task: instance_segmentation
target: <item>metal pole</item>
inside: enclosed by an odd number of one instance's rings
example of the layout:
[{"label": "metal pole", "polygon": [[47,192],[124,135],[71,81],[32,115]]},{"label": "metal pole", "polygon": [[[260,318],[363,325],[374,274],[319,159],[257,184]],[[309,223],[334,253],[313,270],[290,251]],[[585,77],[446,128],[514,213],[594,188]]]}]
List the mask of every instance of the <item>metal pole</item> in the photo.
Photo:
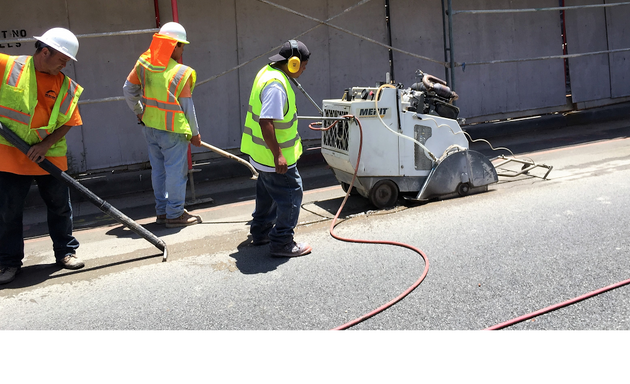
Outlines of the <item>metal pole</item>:
[{"label": "metal pole", "polygon": [[[447,63],[449,62],[448,55],[449,48],[447,40],[448,33],[448,29],[446,23],[446,7],[444,4],[444,0],[442,0],[442,27],[444,31],[444,62]],[[444,78],[446,79],[450,79],[449,68],[446,66],[444,66]]]},{"label": "metal pole", "polygon": [[324,113],[322,109],[319,106],[310,96],[304,89],[301,85],[295,78],[291,78],[292,81],[300,90],[311,102],[319,111],[322,116],[324,115]]},{"label": "metal pole", "polygon": [[159,0],[154,0],[155,17],[156,23],[156,28],[160,28],[161,26],[159,11]]},{"label": "metal pole", "polygon": [[[388,34],[388,44],[391,48],[392,44],[391,24],[390,19],[390,4],[389,0],[385,0],[386,18],[386,23]],[[390,80],[392,84],[395,83],[393,53],[392,48],[388,49],[389,53],[390,75]]]},{"label": "metal pole", "polygon": [[171,0],[172,14],[174,23],[175,22],[179,22],[178,11],[178,7],[177,0]]},{"label": "metal pole", "polygon": [[[190,187],[191,195],[191,200],[186,203],[190,205],[201,202],[201,201],[196,198],[195,184],[194,177],[194,172],[192,160],[192,151],[191,144],[189,143],[187,152],[188,174],[188,183]],[[171,0],[171,5],[173,21],[179,23],[178,8],[178,4],[177,0]],[[183,56],[178,61],[181,65],[183,62]]]},{"label": "metal pole", "polygon": [[[450,70],[450,82],[449,86],[453,92],[456,90],[455,85],[455,79],[454,72],[455,64],[454,60],[453,43],[453,32],[452,9],[452,0],[448,0],[448,14],[449,34],[449,38]],[[455,102],[452,103],[455,104]]]}]

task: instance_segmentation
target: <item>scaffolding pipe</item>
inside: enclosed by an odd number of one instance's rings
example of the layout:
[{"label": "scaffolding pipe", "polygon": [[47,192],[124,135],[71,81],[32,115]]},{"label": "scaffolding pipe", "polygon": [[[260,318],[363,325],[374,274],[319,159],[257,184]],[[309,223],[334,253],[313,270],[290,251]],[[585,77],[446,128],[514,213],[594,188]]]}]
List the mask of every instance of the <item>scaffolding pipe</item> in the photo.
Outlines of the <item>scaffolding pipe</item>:
[{"label": "scaffolding pipe", "polygon": [[159,0],[154,0],[154,9],[156,25],[156,28],[160,28],[161,26],[160,16],[159,11]]},{"label": "scaffolding pipe", "polygon": [[[385,0],[386,20],[386,24],[388,35],[388,43],[391,47],[392,43],[391,24],[390,9],[390,5],[389,0]],[[395,83],[394,68],[393,53],[392,49],[388,49],[389,56],[390,76],[390,82],[391,84]]]},{"label": "scaffolding pipe", "polygon": [[620,49],[617,49],[576,54],[546,56],[533,58],[515,59],[495,60],[483,62],[473,62],[469,63],[465,62],[461,63],[453,63],[457,67],[462,67],[475,65],[492,64],[510,63],[519,62],[540,60],[559,59],[573,58],[603,54],[609,54],[614,53],[625,52],[630,51],[630,48],[624,48]]},{"label": "scaffolding pipe", "polygon": [[510,13],[535,12],[544,11],[557,11],[577,9],[610,7],[617,6],[630,5],[630,2],[622,2],[620,3],[598,4],[586,5],[570,6],[539,8],[513,9],[487,10],[465,10],[453,11],[453,14],[487,14]]},{"label": "scaffolding pipe", "polygon": [[[447,31],[446,12],[444,0],[441,0],[442,13],[443,33],[444,56],[444,62],[448,62],[449,61],[448,54],[449,49],[447,42],[447,35],[448,35]],[[450,79],[449,71],[449,67],[445,66],[445,75],[444,79]]]},{"label": "scaffolding pipe", "polygon": [[[84,34],[79,34],[75,36],[78,38],[93,38],[102,37],[121,36],[141,34],[150,33],[155,33],[159,31],[156,27],[151,29],[132,30],[113,32],[98,33]],[[22,38],[20,39],[6,40],[2,40],[2,43],[15,43],[34,42],[38,40],[34,38]]]},{"label": "scaffolding pipe", "polygon": [[[455,91],[455,87],[454,70],[455,66],[453,49],[454,41],[453,37],[452,6],[452,0],[448,0],[448,13],[449,35],[449,53],[450,61],[449,59],[450,75],[450,81],[449,86],[453,92]],[[455,102],[452,103],[455,104]]]}]

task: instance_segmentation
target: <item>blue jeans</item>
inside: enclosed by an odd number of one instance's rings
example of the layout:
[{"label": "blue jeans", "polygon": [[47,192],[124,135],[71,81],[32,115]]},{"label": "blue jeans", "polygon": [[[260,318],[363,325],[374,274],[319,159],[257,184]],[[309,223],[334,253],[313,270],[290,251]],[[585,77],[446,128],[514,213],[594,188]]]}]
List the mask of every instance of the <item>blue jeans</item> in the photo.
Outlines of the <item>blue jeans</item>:
[{"label": "blue jeans", "polygon": [[273,172],[259,172],[256,188],[256,204],[250,229],[250,232],[255,241],[269,237],[272,247],[279,247],[293,242],[294,230],[298,222],[303,193],[302,179],[296,167],[289,169],[284,175]]},{"label": "blue jeans", "polygon": [[37,182],[39,193],[47,207],[47,222],[50,236],[53,242],[54,255],[57,261],[61,260],[68,254],[75,254],[75,250],[79,247],[79,242],[72,234],[73,228],[72,211],[69,188],[64,182],[50,175],[40,176],[19,175],[0,171],[0,265],[4,267],[21,267],[24,256],[23,225],[23,211],[26,198],[33,180]]},{"label": "blue jeans", "polygon": [[183,214],[185,202],[188,165],[187,156],[189,144],[185,135],[156,129],[144,126],[143,128],[148,147],[150,163],[152,168],[151,176],[155,199],[155,208],[157,216],[166,214],[167,219],[175,219]]}]

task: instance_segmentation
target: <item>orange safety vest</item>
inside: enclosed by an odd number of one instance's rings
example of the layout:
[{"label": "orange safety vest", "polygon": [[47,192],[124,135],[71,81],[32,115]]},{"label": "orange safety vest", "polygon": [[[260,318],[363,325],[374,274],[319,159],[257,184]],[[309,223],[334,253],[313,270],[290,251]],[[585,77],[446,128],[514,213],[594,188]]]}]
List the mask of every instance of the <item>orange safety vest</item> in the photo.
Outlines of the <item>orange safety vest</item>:
[{"label": "orange safety vest", "polygon": [[143,105],[143,110],[142,120],[145,125],[152,128],[185,134],[188,140],[193,136],[187,119],[178,101],[179,96],[189,78],[191,79],[191,94],[196,82],[196,73],[192,68],[178,63],[170,57],[177,41],[167,36],[159,34],[154,34],[150,48],[139,57],[135,68],[143,90],[141,101]]}]

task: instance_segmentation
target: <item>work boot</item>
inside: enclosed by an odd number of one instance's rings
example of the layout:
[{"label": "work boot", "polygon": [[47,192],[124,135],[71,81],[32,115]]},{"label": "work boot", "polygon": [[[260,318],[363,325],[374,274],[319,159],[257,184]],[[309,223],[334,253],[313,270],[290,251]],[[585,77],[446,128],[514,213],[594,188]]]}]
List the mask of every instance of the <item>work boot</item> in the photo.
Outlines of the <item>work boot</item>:
[{"label": "work boot", "polygon": [[57,261],[57,264],[67,269],[76,270],[76,269],[80,269],[84,267],[84,262],[79,259],[76,255],[72,254],[68,254],[62,259]]},{"label": "work boot", "polygon": [[277,248],[272,245],[270,249],[271,256],[276,257],[297,257],[309,254],[312,250],[312,248],[309,244],[305,243],[296,243],[294,240],[293,242]]},{"label": "work boot", "polygon": [[167,219],[166,218],[166,214],[161,214],[163,215],[157,215],[156,218],[156,224],[165,224]]},{"label": "work boot", "polygon": [[173,219],[166,219],[166,227],[169,228],[181,227],[201,223],[202,221],[201,217],[199,216],[189,214],[185,209],[183,213],[180,217]]},{"label": "work boot", "polygon": [[0,284],[5,284],[9,283],[14,280],[16,274],[20,272],[20,268],[18,267],[0,267]]},{"label": "work boot", "polygon": [[252,245],[255,246],[259,246],[271,243],[269,237],[264,237],[259,239],[254,238],[252,241]]}]

